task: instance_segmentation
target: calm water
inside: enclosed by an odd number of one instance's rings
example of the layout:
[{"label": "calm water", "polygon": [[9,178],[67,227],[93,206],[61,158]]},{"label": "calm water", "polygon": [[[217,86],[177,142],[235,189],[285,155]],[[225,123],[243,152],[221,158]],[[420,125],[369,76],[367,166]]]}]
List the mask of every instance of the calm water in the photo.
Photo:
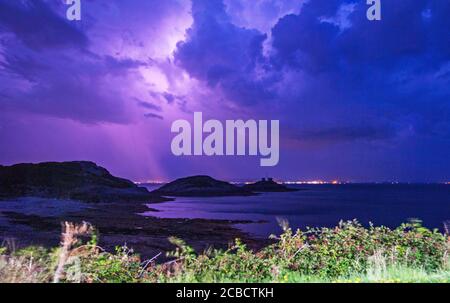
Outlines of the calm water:
[{"label": "calm water", "polygon": [[167,218],[193,218],[266,221],[268,223],[238,224],[239,228],[256,235],[265,237],[273,233],[279,233],[280,229],[277,222],[277,217],[287,219],[293,228],[311,226],[334,226],[340,220],[357,219],[364,224],[371,222],[377,225],[397,226],[409,218],[420,218],[429,227],[442,229],[444,221],[450,220],[450,185],[304,185],[302,191],[285,193],[268,193],[252,197],[194,198],[178,198],[172,202],[150,205],[155,211],[147,212],[146,215]]}]

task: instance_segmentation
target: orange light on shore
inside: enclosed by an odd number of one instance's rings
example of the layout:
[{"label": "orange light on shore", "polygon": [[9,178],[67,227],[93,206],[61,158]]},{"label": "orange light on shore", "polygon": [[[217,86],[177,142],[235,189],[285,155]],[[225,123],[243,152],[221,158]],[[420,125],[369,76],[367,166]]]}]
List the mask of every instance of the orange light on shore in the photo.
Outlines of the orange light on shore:
[{"label": "orange light on shore", "polygon": [[312,181],[285,181],[282,183],[287,184],[292,184],[301,185],[305,184],[310,185],[317,185],[328,184],[330,183],[325,181],[319,180],[314,180]]},{"label": "orange light on shore", "polygon": [[157,180],[147,180],[145,181],[139,181],[133,182],[137,185],[148,184],[163,184],[167,183],[167,181]]}]

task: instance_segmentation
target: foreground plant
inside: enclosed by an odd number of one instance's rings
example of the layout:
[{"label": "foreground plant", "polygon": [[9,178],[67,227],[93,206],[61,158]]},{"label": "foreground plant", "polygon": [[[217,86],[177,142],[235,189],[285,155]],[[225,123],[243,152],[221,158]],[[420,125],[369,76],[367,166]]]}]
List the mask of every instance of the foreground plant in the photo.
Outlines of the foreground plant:
[{"label": "foreground plant", "polygon": [[[248,249],[239,239],[226,250],[209,249],[199,255],[181,239],[169,238],[177,248],[167,255],[173,260],[162,264],[154,263],[158,256],[143,262],[129,247],[117,247],[114,253],[105,252],[97,243],[97,235],[92,227],[88,224],[77,225],[66,223],[60,248],[51,250],[33,247],[16,251],[0,250],[0,282],[88,282],[93,283],[142,282],[341,282],[450,282],[450,270],[449,259],[450,239],[448,233],[443,234],[438,231],[424,228],[419,221],[412,221],[393,229],[371,226],[365,228],[356,221],[339,222],[335,228],[309,228],[304,231],[298,230],[294,233],[285,222],[281,222],[284,231],[279,237],[273,236],[274,243],[257,252]],[[90,240],[85,244],[80,238],[89,236]]]}]

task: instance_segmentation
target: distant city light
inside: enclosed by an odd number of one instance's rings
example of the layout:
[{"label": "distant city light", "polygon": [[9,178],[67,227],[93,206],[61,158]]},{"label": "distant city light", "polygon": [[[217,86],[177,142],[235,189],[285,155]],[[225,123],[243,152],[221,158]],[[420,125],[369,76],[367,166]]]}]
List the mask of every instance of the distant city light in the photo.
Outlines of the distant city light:
[{"label": "distant city light", "polygon": [[335,185],[340,184],[345,184],[341,182],[336,180],[330,181],[316,180],[306,181],[302,180],[300,181],[286,181],[282,183],[287,184],[302,185],[306,184],[307,185],[316,185],[333,184]]},{"label": "distant city light", "polygon": [[133,182],[137,185],[148,184],[163,184],[167,183],[166,181],[156,180],[147,180],[145,181],[139,181]]}]

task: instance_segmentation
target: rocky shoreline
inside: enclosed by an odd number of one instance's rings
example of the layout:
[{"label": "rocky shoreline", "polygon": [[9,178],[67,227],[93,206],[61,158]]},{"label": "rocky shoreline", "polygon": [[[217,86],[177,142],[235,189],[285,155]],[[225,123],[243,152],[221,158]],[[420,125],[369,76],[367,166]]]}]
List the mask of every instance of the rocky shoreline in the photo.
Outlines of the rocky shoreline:
[{"label": "rocky shoreline", "polygon": [[61,222],[65,221],[76,222],[90,222],[99,232],[99,245],[107,251],[113,251],[117,245],[126,245],[145,258],[149,258],[163,252],[159,261],[165,261],[165,253],[175,248],[169,243],[168,238],[174,236],[180,238],[200,252],[210,247],[225,248],[237,238],[242,239],[250,248],[259,249],[268,243],[268,239],[259,239],[241,231],[232,225],[237,224],[255,223],[251,221],[214,220],[198,219],[165,219],[140,215],[150,209],[142,203],[129,203],[125,204],[115,203],[109,204],[92,204],[81,210],[67,212],[54,216],[47,216],[23,213],[19,211],[0,211],[0,216],[4,217],[12,227],[22,226],[27,229],[11,228],[6,232],[0,232],[0,240],[14,239],[17,246],[37,245],[52,247],[59,244],[61,228]]},{"label": "rocky shoreline", "polygon": [[200,252],[210,247],[225,248],[237,238],[243,240],[249,247],[257,249],[267,244],[268,240],[255,238],[232,225],[256,222],[250,221],[210,220],[202,219],[167,219],[145,216],[141,214],[152,210],[146,204],[159,203],[172,200],[164,195],[183,196],[187,195],[202,196],[254,195],[254,193],[223,181],[219,181],[207,176],[200,176],[181,179],[173,182],[154,192],[149,192],[146,188],[138,186],[131,181],[113,176],[105,169],[92,162],[79,161],[75,162],[51,162],[35,164],[21,164],[10,166],[0,166],[0,242],[13,238],[17,246],[38,245],[52,247],[59,244],[62,222],[66,221],[78,223],[85,221],[91,223],[99,232],[99,245],[110,252],[117,246],[126,245],[145,258],[169,251],[174,248],[168,241],[168,237],[179,237]]}]

